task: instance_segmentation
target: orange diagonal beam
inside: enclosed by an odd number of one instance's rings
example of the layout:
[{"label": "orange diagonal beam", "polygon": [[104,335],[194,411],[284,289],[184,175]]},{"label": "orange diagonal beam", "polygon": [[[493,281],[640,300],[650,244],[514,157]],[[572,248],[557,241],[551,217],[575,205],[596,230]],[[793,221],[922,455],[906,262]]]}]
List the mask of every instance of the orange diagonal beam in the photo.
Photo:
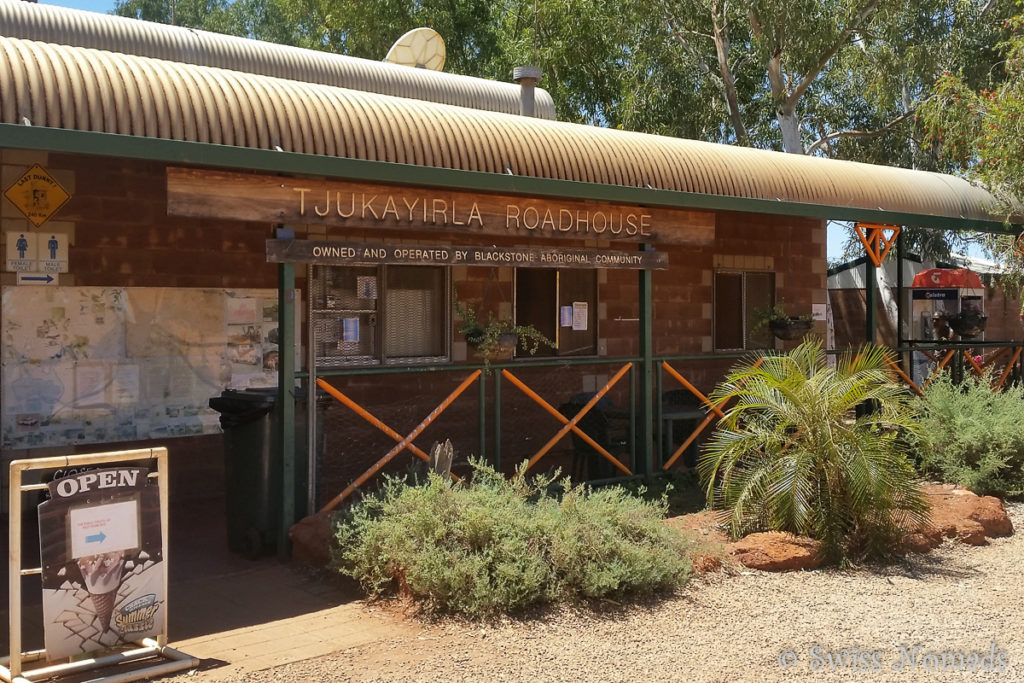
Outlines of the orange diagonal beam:
[{"label": "orange diagonal beam", "polygon": [[528,461],[527,470],[543,457],[553,446],[571,430],[575,433],[621,471],[627,475],[632,475],[631,471],[599,444],[577,426],[578,421],[590,410],[631,367],[628,362],[591,398],[571,420],[567,418],[530,388],[506,369],[502,370],[502,375],[520,389],[530,398],[565,425]]},{"label": "orange diagonal beam", "polygon": [[[886,246],[880,255],[880,262],[883,262],[890,251],[901,230],[900,226],[888,226],[888,228],[879,228],[878,230],[879,236]],[[885,237],[884,232],[885,229],[891,229],[892,233],[889,237]]]},{"label": "orange diagonal beam", "polygon": [[1010,361],[1007,365],[994,388],[999,389],[1001,388],[1024,350],[1024,347],[1018,347],[1015,352]]},{"label": "orange diagonal beam", "polygon": [[[715,416],[714,414],[709,414],[684,443],[676,450],[668,461],[663,466],[663,470],[668,470],[685,451],[685,450],[713,420]],[[732,397],[731,393],[730,395],[725,397],[714,406],[719,409],[727,403]],[[751,369],[759,367],[763,363],[764,357],[758,359],[752,364]],[[742,379],[737,385],[741,387],[744,382]]]},{"label": "orange diagonal beam", "polygon": [[887,356],[884,357],[886,361],[904,381],[910,387],[911,387],[918,396],[923,396],[923,392],[899,366],[899,365]]},{"label": "orange diagonal beam", "polygon": [[944,357],[930,377],[929,377],[921,388],[926,388],[933,380],[945,367],[952,357],[955,355],[956,349],[951,349]]},{"label": "orange diagonal beam", "polygon": [[972,356],[967,350],[963,350],[963,354],[980,378],[984,373],[982,367],[976,362]]},{"label": "orange diagonal beam", "polygon": [[710,408],[718,417],[724,419],[724,413],[712,402],[683,376],[667,363],[667,361],[662,361],[662,367],[704,404]]},{"label": "orange diagonal beam", "polygon": [[[367,480],[373,476],[400,452],[407,448],[424,461],[429,462],[429,456],[416,446],[412,442],[480,376],[482,370],[477,370],[472,373],[451,393],[411,432],[404,438],[399,434],[324,380],[319,378],[316,383],[331,395],[369,422],[398,442],[390,451],[353,482],[341,493],[321,508],[320,513],[333,509],[342,502]],[[459,480],[454,474],[449,473],[453,479]]]},{"label": "orange diagonal beam", "polygon": [[866,234],[866,226],[862,226],[860,223],[855,226],[855,231],[860,241],[865,248],[866,253],[876,266],[880,265],[877,260],[877,257],[873,250],[873,247]]}]

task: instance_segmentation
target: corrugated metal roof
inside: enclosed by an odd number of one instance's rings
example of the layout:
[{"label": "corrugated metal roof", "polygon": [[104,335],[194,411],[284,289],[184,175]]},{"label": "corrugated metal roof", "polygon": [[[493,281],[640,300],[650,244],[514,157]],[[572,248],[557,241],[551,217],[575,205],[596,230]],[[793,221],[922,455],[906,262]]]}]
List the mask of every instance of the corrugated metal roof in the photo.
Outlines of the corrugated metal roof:
[{"label": "corrugated metal roof", "polygon": [[[511,114],[519,114],[520,89],[519,85],[400,66],[379,62],[127,18],[17,0],[0,0],[0,34],[9,37],[90,48],[289,79]],[[535,90],[535,116],[554,120],[555,110],[550,94],[539,88]]]},{"label": "corrugated metal roof", "polygon": [[756,199],[985,221],[1000,220],[985,209],[997,204],[987,192],[953,176],[684,140],[487,112],[192,65],[0,37],[0,122],[63,128],[271,149],[445,168]]}]

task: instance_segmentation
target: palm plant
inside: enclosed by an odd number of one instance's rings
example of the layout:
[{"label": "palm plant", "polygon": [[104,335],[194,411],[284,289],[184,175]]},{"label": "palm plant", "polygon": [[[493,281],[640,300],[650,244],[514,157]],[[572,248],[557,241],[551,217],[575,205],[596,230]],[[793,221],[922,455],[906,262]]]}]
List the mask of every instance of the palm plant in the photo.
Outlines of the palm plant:
[{"label": "palm plant", "polygon": [[854,553],[884,555],[902,535],[928,522],[928,507],[909,459],[908,435],[919,429],[906,389],[892,380],[886,365],[886,350],[870,345],[839,359],[831,368],[819,340],[808,339],[786,355],[763,355],[735,366],[712,394],[712,400],[736,399],[708,442],[697,468],[712,507],[725,510],[734,537],[756,531],[787,531],[821,540],[826,559],[846,563]]}]

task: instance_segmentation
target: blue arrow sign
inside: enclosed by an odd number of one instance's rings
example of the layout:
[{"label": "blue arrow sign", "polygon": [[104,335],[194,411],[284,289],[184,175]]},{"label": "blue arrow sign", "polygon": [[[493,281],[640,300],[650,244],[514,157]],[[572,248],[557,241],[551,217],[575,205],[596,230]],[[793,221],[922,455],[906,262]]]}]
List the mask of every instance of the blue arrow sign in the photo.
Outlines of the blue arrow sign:
[{"label": "blue arrow sign", "polygon": [[106,538],[106,536],[102,531],[96,534],[86,536],[85,539],[86,543],[102,543]]},{"label": "blue arrow sign", "polygon": [[38,281],[48,283],[52,282],[54,278],[48,274],[47,275],[37,276],[22,276],[20,279],[23,281]]}]

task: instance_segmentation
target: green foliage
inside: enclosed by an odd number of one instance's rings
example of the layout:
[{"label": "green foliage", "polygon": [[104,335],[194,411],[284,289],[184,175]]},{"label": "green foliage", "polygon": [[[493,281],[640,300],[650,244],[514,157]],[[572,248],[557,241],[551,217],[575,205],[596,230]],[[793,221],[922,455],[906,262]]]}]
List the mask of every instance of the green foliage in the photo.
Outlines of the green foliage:
[{"label": "green foliage", "polygon": [[509,480],[480,461],[473,462],[473,477],[467,484],[434,475],[419,485],[390,478],[378,494],[368,497],[349,511],[338,526],[336,558],[339,571],[357,579],[369,594],[380,595],[394,589],[408,592],[428,610],[454,612],[477,616],[519,610],[531,604],[563,599],[596,598],[675,587],[685,581],[689,571],[686,543],[680,532],[662,523],[667,502],[646,502],[617,487],[593,491],[564,479],[560,498],[548,494],[551,478],[526,479],[524,468]]},{"label": "green foliage", "polygon": [[943,373],[925,389],[923,398],[919,399],[922,428],[918,440],[918,450],[922,470],[945,481],[965,486],[980,495],[1021,495],[1024,491],[1024,392],[1020,387],[1000,391],[991,389],[990,377],[967,379],[959,385],[954,385],[948,373]]},{"label": "green foliage", "polygon": [[114,14],[149,21],[201,29],[208,31],[284,44],[295,45],[298,39],[291,21],[286,19],[284,7],[278,0],[115,0]]},{"label": "green foliage", "polygon": [[[737,536],[757,531],[782,530],[819,539],[829,560],[844,562],[857,554],[880,555],[887,553],[894,539],[927,520],[927,505],[908,457],[907,435],[918,429],[905,389],[888,376],[885,349],[868,345],[840,359],[831,368],[818,340],[807,340],[785,356],[759,355],[760,365],[751,360],[737,365],[711,395],[713,401],[736,397],[699,459],[698,470],[713,507],[728,511],[731,532]],[[874,405],[876,410],[855,414],[861,405]]]},{"label": "green foliage", "polygon": [[[1004,21],[1004,28],[1010,35],[996,45],[1004,57],[1001,69],[993,69],[988,79],[979,84],[959,71],[947,71],[936,81],[932,98],[920,111],[921,120],[930,136],[928,143],[933,150],[955,165],[970,177],[982,183],[1001,200],[1003,210],[1008,217],[1021,215],[1024,195],[1024,147],[1022,143],[1021,128],[1024,112],[1024,13]],[[986,243],[987,250],[1007,268],[1000,280],[1003,287],[1020,292],[1024,287],[1024,245],[1012,236],[993,236]]]},{"label": "green foliage", "polygon": [[468,344],[476,349],[487,358],[496,352],[503,343],[503,338],[510,336],[515,338],[514,344],[518,344],[519,348],[533,356],[541,346],[555,349],[555,344],[532,325],[518,325],[507,319],[498,318],[490,311],[486,322],[479,320],[475,306],[468,302],[456,300],[456,315],[459,321],[458,332],[464,335]]},{"label": "green foliage", "polygon": [[794,315],[787,314],[784,307],[784,301],[780,299],[769,308],[765,309],[755,309],[754,316],[755,323],[752,332],[768,327],[774,321],[788,321],[792,320],[796,321],[811,322],[814,320],[813,314],[809,313]]}]

